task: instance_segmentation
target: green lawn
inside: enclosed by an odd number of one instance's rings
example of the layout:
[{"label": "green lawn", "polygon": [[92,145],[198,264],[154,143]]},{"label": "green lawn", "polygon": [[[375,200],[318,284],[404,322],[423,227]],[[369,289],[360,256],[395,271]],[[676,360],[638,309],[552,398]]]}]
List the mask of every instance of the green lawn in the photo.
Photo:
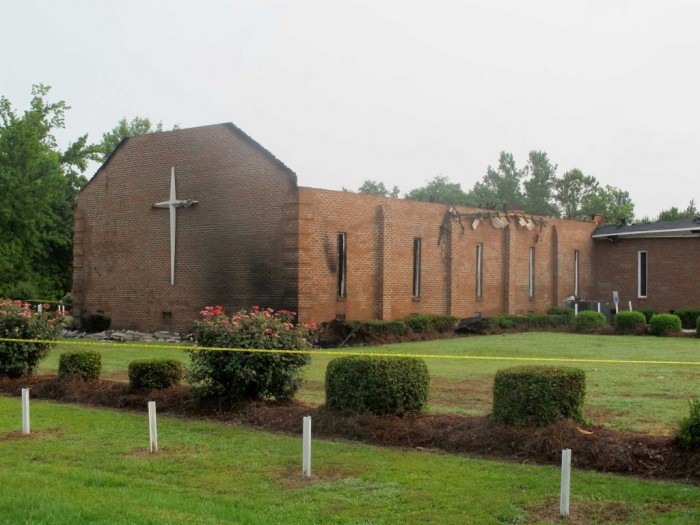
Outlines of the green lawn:
[{"label": "green lawn", "polygon": [[[314,440],[311,482],[301,480],[301,437],[273,435],[228,424],[159,417],[160,453],[149,455],[147,416],[32,400],[32,436],[20,436],[20,399],[0,397],[0,524],[192,524],[196,523],[285,524],[481,524],[558,523],[559,469],[495,462],[424,452],[386,449],[359,444]],[[574,470],[572,476],[572,523],[694,524],[700,522],[700,487],[654,482]]]},{"label": "green lawn", "polygon": [[[614,428],[658,434],[672,433],[681,417],[688,415],[687,399],[700,395],[700,366],[635,364],[542,362],[541,364],[559,364],[582,367],[587,373],[588,394],[586,402],[586,416],[594,422]],[[394,353],[421,355],[533,358],[566,358],[700,362],[700,339],[583,335],[556,333],[521,333],[495,336],[480,336],[406,344],[344,349],[349,352]],[[427,359],[432,381],[428,411],[473,414],[488,414],[491,410],[493,376],[498,369],[523,363],[511,361]],[[181,349],[132,349],[113,344],[96,343],[90,347],[100,350],[103,354],[105,378],[126,380],[126,371],[129,361],[141,357],[163,356],[174,357],[187,362],[189,356]],[[307,382],[297,398],[314,403],[323,403],[323,380],[326,366],[331,357],[315,356],[306,374]],[[42,364],[41,372],[48,373],[56,370],[59,352],[75,347],[60,345]]]}]

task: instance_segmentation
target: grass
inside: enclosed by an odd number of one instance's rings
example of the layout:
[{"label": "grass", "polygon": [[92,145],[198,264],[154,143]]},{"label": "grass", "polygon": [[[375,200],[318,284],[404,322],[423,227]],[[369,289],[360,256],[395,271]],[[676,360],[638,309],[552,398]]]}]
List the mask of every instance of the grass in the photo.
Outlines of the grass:
[{"label": "grass", "polygon": [[[538,364],[577,366],[586,370],[588,391],[586,402],[586,416],[594,423],[614,428],[656,434],[671,434],[688,409],[687,400],[700,395],[700,366],[596,363],[562,363],[542,362]],[[514,358],[568,358],[699,362],[700,358],[700,339],[586,335],[558,333],[519,333],[493,336],[481,336],[414,343],[345,349],[351,352],[425,354],[446,356],[467,355],[479,357],[496,356]],[[483,415],[491,412],[493,376],[498,369],[523,363],[511,361],[427,359],[432,380],[428,411]],[[106,378],[125,380],[128,363],[135,358],[163,356],[189,361],[183,349],[132,349],[113,344],[96,343],[91,347],[101,350]],[[323,380],[327,363],[332,357],[316,355],[306,373],[307,382],[298,395],[299,400],[320,404],[324,401]],[[52,373],[57,369],[59,352],[77,348],[68,344],[57,347],[42,365],[41,372]]]},{"label": "grass", "polygon": [[[0,396],[0,524],[203,524],[226,523],[249,524],[401,524],[410,523],[483,524],[558,523],[559,469],[495,462],[424,452],[386,449],[358,444],[314,440],[311,482],[301,480],[301,438],[259,432],[229,424],[159,417],[160,453],[148,455],[147,415],[32,401],[32,436],[20,436],[20,400]],[[700,522],[700,487],[656,482],[574,470],[572,476],[571,523],[691,524]]]}]

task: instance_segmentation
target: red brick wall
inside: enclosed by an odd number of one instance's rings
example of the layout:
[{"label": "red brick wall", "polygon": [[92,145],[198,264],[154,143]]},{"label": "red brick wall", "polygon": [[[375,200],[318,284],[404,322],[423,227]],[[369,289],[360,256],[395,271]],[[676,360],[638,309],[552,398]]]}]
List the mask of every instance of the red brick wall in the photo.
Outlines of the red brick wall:
[{"label": "red brick wall", "polygon": [[[75,313],[110,312],[115,328],[188,330],[204,305],[220,304],[231,310],[258,304],[265,307],[297,309],[297,233],[296,176],[278,161],[232,125],[215,125],[130,138],[123,143],[80,194],[75,210],[74,287]],[[175,168],[178,199],[192,199],[200,202],[194,207],[177,209],[177,228],[175,286],[170,285],[170,253],[169,210],[150,208],[153,203],[168,200],[171,167]],[[163,312],[171,312],[173,319],[165,319]]]},{"label": "red brick wall", "polygon": [[[460,317],[482,314],[541,312],[573,294],[574,250],[580,251],[580,295],[587,298],[594,292],[591,233],[596,226],[590,222],[549,219],[538,243],[539,229],[529,231],[513,223],[505,229],[497,229],[487,219],[475,230],[466,222],[464,232],[456,222],[452,222],[444,245],[438,246],[440,228],[448,206],[400,199],[392,199],[310,188],[299,188],[299,312],[303,320],[325,321],[342,314],[348,319],[395,319],[414,313],[447,313]],[[337,298],[337,235],[341,232],[347,233],[347,298]],[[412,297],[413,268],[413,241],[418,236],[422,241],[421,297],[417,300]],[[483,291],[481,300],[476,298],[476,246],[479,242],[483,247]],[[535,297],[531,301],[528,290],[529,249],[535,246]],[[465,213],[477,210],[460,208]]]},{"label": "red brick wall", "polygon": [[[607,240],[596,240],[595,262],[597,289],[598,295],[612,303],[612,291],[618,291],[620,299],[620,307],[627,310],[630,299],[635,309],[647,307],[657,309],[663,312],[688,307],[700,307],[700,278],[698,278],[698,261],[700,261],[700,238],[672,239],[619,239],[614,242]],[[647,298],[638,298],[637,287],[638,251],[647,251]]]}]

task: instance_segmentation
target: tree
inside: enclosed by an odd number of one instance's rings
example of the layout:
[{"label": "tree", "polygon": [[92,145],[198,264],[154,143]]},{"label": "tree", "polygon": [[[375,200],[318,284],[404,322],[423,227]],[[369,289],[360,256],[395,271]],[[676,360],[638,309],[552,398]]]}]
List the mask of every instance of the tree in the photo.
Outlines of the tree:
[{"label": "tree", "polygon": [[473,206],[473,201],[468,194],[463,191],[460,184],[450,182],[447,176],[437,175],[424,186],[412,190],[405,196],[409,199],[454,205]]},{"label": "tree", "polygon": [[498,168],[494,169],[489,165],[481,182],[477,182],[469,193],[469,200],[479,207],[506,207],[512,209],[519,209],[523,207],[524,199],[521,183],[524,173],[516,168],[515,162],[512,154],[502,151],[499,156]]},{"label": "tree", "polygon": [[583,209],[584,202],[596,193],[600,185],[594,176],[586,176],[578,169],[572,169],[565,173],[561,178],[556,180],[554,185],[555,193],[555,200],[559,208],[562,217],[566,219],[583,219],[585,216]]},{"label": "tree", "polygon": [[46,99],[51,87],[39,84],[33,86],[30,107],[21,116],[16,113],[8,99],[0,96],[0,282],[4,288],[0,292],[5,295],[38,295],[43,298],[56,297],[70,289],[72,258],[72,206],[79,191],[87,180],[82,174],[88,162],[97,158],[97,152],[94,146],[88,144],[86,134],[70,144],[64,152],[60,151],[52,131],[63,127],[65,113],[69,108],[64,101],[50,103]]},{"label": "tree", "polygon": [[676,207],[672,207],[669,209],[661,211],[655,222],[666,221],[675,221],[687,218],[692,218],[698,215],[698,211],[694,199],[691,199],[686,209],[682,211]]},{"label": "tree", "polygon": [[582,202],[582,215],[589,215],[601,214],[610,222],[618,222],[622,221],[630,223],[634,220],[634,203],[632,202],[628,192],[612,186],[607,185],[604,187],[598,187],[596,191],[585,197]]},{"label": "tree", "polygon": [[394,186],[390,192],[382,182],[371,180],[365,180],[357,191],[358,193],[379,196],[396,198],[399,196],[400,190],[398,186]]},{"label": "tree", "polygon": [[[154,127],[149,119],[136,116],[129,122],[123,117],[111,131],[103,134],[102,141],[99,146],[100,154],[100,161],[105,162],[117,146],[124,138],[163,131],[163,126],[162,122],[158,122]],[[172,130],[179,129],[179,125],[175,125]]]},{"label": "tree", "polygon": [[557,178],[556,173],[557,165],[551,163],[546,153],[542,151],[530,151],[528,158],[528,162],[524,171],[524,210],[533,214],[548,216],[559,216],[558,210],[554,202],[553,192]]}]

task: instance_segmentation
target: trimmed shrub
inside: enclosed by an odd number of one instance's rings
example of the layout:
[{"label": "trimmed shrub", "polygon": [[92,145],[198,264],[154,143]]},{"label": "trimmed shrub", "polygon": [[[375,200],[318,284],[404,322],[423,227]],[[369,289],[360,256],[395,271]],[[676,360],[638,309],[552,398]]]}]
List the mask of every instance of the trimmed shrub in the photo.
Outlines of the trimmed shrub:
[{"label": "trimmed shrub", "polygon": [[489,327],[504,329],[535,329],[567,326],[570,322],[569,314],[541,314],[531,313],[533,314],[521,315],[506,314],[489,318],[487,322]]},{"label": "trimmed shrub", "polygon": [[407,316],[403,321],[411,330],[417,333],[428,332],[435,331],[433,332],[444,333],[454,331],[457,321],[456,317],[445,315],[419,314]]},{"label": "trimmed shrub", "polygon": [[378,415],[395,414],[401,415],[406,412],[422,410],[427,400],[429,389],[429,376],[427,366],[423,360],[414,358],[388,358],[353,356],[347,356],[334,359],[328,363],[325,379],[326,407],[332,410],[355,413],[366,413]]},{"label": "trimmed shrub", "polygon": [[562,325],[568,324],[572,323],[575,316],[575,310],[571,308],[563,307],[552,307],[547,310],[547,314],[553,316],[558,316]]},{"label": "trimmed shrub", "polygon": [[59,358],[58,375],[59,379],[79,378],[86,381],[99,379],[102,369],[102,361],[100,352],[92,350],[82,350],[80,351],[72,351],[61,354]]},{"label": "trimmed shrub", "polygon": [[184,376],[184,368],[181,362],[174,359],[145,359],[130,362],[128,368],[129,383],[132,389],[149,389],[164,390],[179,384]]},{"label": "trimmed shrub", "polygon": [[689,400],[689,416],[681,420],[677,436],[681,448],[688,450],[696,450],[700,449],[700,399]]},{"label": "trimmed shrub", "polygon": [[[291,399],[302,384],[301,369],[311,361],[309,353],[267,353],[212,351],[196,348],[189,351],[191,360],[186,379],[192,386],[193,393],[200,398],[218,398],[229,401],[255,400],[264,398]],[[292,323],[296,314],[283,310],[261,309],[255,305],[250,311],[240,311],[230,317],[225,314],[220,306],[207,307],[201,313],[201,319],[195,323],[194,339],[199,346],[240,349],[311,350],[309,338],[316,327],[313,323],[301,325]]]},{"label": "trimmed shrub", "polygon": [[636,311],[638,311],[644,315],[646,319],[646,324],[649,324],[652,317],[657,314],[661,312],[653,308],[641,308]]},{"label": "trimmed shrub", "polygon": [[697,321],[700,317],[700,309],[696,308],[687,308],[674,311],[674,314],[680,318],[681,322],[682,328],[687,329],[692,329],[696,327]]},{"label": "trimmed shrub", "polygon": [[493,395],[493,417],[495,421],[509,426],[520,427],[538,427],[550,425],[560,419],[570,418],[580,423],[586,423],[583,413],[583,405],[586,392],[585,373],[582,369],[563,367],[529,366],[522,366],[499,370],[495,375]]},{"label": "trimmed shrub", "polygon": [[87,314],[81,317],[81,325],[82,329],[89,333],[98,333],[107,330],[111,324],[111,315],[104,313],[95,313],[93,314]]},{"label": "trimmed shrub", "polygon": [[[11,339],[32,339],[54,341],[61,327],[62,318],[52,314],[44,313],[40,314],[31,310],[28,304],[7,299],[0,302],[0,337]],[[45,358],[54,344],[50,343],[16,342],[0,342],[0,375],[15,378],[33,374],[41,359]]]},{"label": "trimmed shrub", "polygon": [[657,336],[662,336],[681,332],[681,320],[677,315],[671,314],[656,314],[651,318],[650,325],[650,334]]},{"label": "trimmed shrub", "polygon": [[574,327],[577,332],[591,331],[600,328],[604,328],[606,325],[606,319],[604,314],[593,311],[581,311],[574,319]]},{"label": "trimmed shrub", "polygon": [[620,311],[615,318],[615,329],[619,332],[633,332],[641,327],[646,327],[646,319],[643,313],[636,311]]}]

